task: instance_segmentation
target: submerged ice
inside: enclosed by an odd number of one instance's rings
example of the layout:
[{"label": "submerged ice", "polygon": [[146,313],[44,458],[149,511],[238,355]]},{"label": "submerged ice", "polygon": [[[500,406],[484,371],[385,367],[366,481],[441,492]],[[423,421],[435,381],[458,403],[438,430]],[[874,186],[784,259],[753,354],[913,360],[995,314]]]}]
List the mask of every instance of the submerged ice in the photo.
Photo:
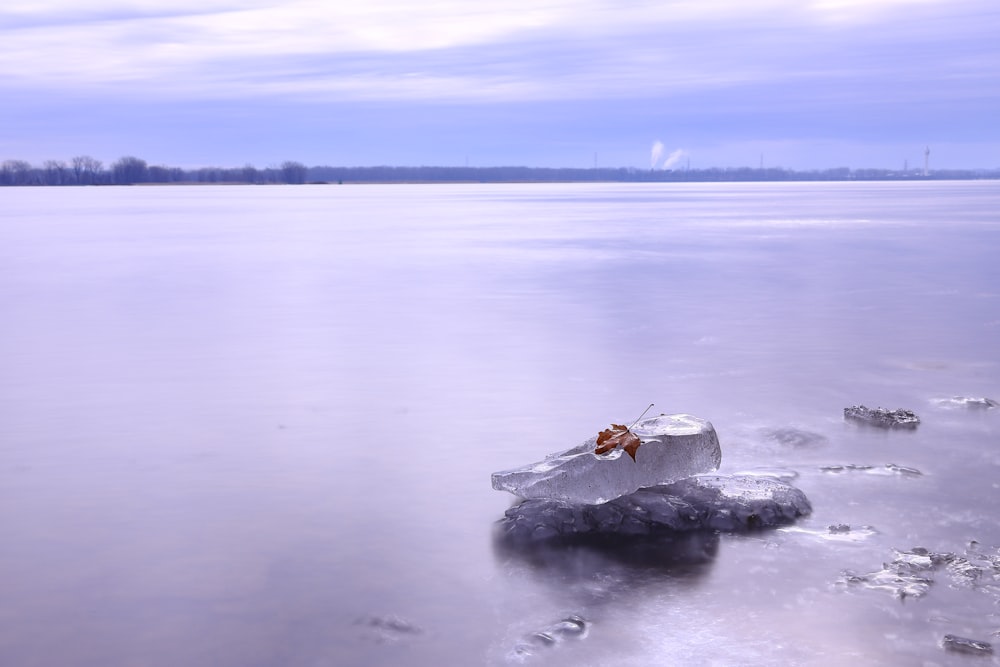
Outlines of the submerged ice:
[{"label": "submerged ice", "polygon": [[710,422],[690,415],[662,415],[639,422],[630,429],[641,441],[634,460],[621,448],[602,455],[595,454],[596,436],[567,451],[551,455],[539,462],[492,474],[493,489],[508,491],[524,499],[544,498],[572,503],[595,504],[604,503],[648,487],[666,484],[699,474],[715,471],[721,463],[721,450],[715,430]]}]

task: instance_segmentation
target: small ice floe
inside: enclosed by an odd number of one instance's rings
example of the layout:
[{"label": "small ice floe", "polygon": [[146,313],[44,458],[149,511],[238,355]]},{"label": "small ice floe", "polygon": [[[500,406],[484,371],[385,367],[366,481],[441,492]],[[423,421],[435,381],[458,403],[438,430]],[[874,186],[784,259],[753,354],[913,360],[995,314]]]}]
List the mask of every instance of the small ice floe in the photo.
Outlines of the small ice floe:
[{"label": "small ice floe", "polygon": [[523,662],[535,656],[538,652],[553,648],[567,641],[577,640],[585,638],[589,632],[590,623],[581,616],[574,614],[532,633],[517,643],[508,656],[510,661]]},{"label": "small ice floe", "polygon": [[992,399],[984,397],[968,397],[957,396],[953,397],[932,399],[932,402],[939,407],[948,408],[979,409],[991,409],[1000,407],[1000,403]]},{"label": "small ice floe", "polygon": [[902,466],[892,463],[888,463],[881,466],[853,464],[843,464],[824,466],[819,469],[823,472],[838,474],[849,472],[856,472],[874,475],[888,476],[895,475],[907,477],[919,477],[923,475],[921,471],[915,468]]},{"label": "small ice floe", "polygon": [[889,410],[881,407],[873,409],[860,405],[844,408],[844,418],[868,425],[883,428],[914,428],[919,425],[920,419],[913,411],[904,409]]},{"label": "small ice floe", "polygon": [[942,554],[934,554],[920,547],[916,547],[910,551],[895,551],[895,557],[890,563],[883,563],[883,569],[865,574],[858,574],[845,569],[837,583],[852,585],[859,585],[865,588],[889,592],[898,599],[917,598],[924,596],[929,590],[934,581],[930,573],[944,561]]},{"label": "small ice floe", "polygon": [[782,481],[789,482],[797,478],[799,474],[797,471],[786,468],[772,467],[756,467],[750,469],[739,471],[733,474],[737,476],[762,477],[776,479]]},{"label": "small ice floe", "polygon": [[943,568],[952,587],[972,589],[993,595],[1000,604],[1000,589],[995,584],[1000,578],[1000,548],[993,554],[981,551],[974,542],[961,556],[950,552],[933,552],[923,547],[915,547],[907,551],[894,550],[893,561],[884,564],[881,570],[861,575],[848,571],[843,572],[839,583],[861,586],[872,589],[886,590],[899,599],[910,597],[920,597],[926,594],[935,580],[934,574]]},{"label": "small ice floe", "polygon": [[355,625],[363,627],[366,637],[379,643],[394,642],[410,637],[422,634],[423,630],[418,626],[409,621],[397,616],[372,614],[355,619]]},{"label": "small ice floe", "polygon": [[806,535],[815,539],[832,542],[848,542],[855,543],[865,540],[877,532],[870,526],[853,526],[842,523],[831,525],[825,530],[814,530],[793,526],[778,528],[779,532]]},{"label": "small ice floe", "polygon": [[943,637],[942,644],[943,648],[950,651],[972,655],[993,655],[993,647],[989,642],[966,638],[951,634],[948,634]]}]

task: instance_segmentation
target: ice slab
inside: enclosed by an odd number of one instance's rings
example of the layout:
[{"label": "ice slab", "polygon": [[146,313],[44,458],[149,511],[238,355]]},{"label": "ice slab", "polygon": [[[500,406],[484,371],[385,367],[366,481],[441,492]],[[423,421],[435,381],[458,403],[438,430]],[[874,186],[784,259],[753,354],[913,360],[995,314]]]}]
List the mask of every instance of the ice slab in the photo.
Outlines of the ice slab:
[{"label": "ice slab", "polygon": [[802,491],[778,479],[746,475],[698,475],[671,484],[645,488],[600,505],[582,505],[554,499],[529,499],[508,510],[499,523],[500,537],[514,543],[526,543],[588,535],[643,536],[700,530],[739,531],[785,525],[811,512],[810,503]]},{"label": "ice slab", "polygon": [[976,546],[970,546],[963,555],[949,552],[934,552],[922,547],[915,547],[907,551],[893,550],[895,556],[891,562],[883,564],[882,569],[871,573],[859,574],[846,570],[841,574],[840,583],[887,591],[898,599],[923,597],[935,581],[935,572],[944,568],[952,588],[964,588],[994,595],[1000,604],[1000,589],[993,584],[1000,578],[1000,549],[995,549],[993,553],[984,552]]},{"label": "ice slab", "polygon": [[824,472],[837,474],[847,472],[860,472],[875,475],[898,475],[906,477],[919,477],[923,475],[921,471],[915,468],[903,466],[892,463],[888,463],[881,466],[859,464],[841,464],[824,466],[819,469]]},{"label": "ice slab", "polygon": [[984,397],[971,397],[953,396],[955,397],[934,399],[934,402],[941,407],[950,408],[989,409],[1000,407],[1000,403],[992,399]]},{"label": "ice slab", "polygon": [[674,414],[655,417],[641,421],[630,429],[641,441],[634,460],[621,448],[601,455],[595,454],[596,436],[576,447],[547,457],[541,461],[522,467],[494,473],[491,480],[494,489],[508,491],[524,499],[545,498],[573,503],[592,504],[603,503],[647,487],[666,484],[698,474],[715,471],[721,463],[721,450],[715,429],[709,421],[685,414]]},{"label": "ice slab", "polygon": [[993,655],[993,647],[989,642],[962,637],[951,634],[946,634],[942,640],[942,646],[947,650],[970,655]]},{"label": "ice slab", "polygon": [[914,412],[904,409],[889,410],[881,407],[874,409],[869,408],[863,405],[858,405],[843,409],[845,418],[850,419],[874,426],[885,428],[915,428],[920,423],[920,419]]}]

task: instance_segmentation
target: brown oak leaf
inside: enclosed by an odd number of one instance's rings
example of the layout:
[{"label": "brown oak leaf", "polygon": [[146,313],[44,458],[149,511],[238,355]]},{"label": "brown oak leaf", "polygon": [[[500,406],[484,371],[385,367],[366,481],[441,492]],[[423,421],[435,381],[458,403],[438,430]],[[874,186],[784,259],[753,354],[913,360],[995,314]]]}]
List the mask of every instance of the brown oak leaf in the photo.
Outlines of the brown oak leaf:
[{"label": "brown oak leaf", "polygon": [[641,444],[639,438],[624,425],[612,424],[611,428],[602,431],[598,434],[595,452],[597,454],[604,454],[616,448],[623,448],[635,461],[635,452]]}]

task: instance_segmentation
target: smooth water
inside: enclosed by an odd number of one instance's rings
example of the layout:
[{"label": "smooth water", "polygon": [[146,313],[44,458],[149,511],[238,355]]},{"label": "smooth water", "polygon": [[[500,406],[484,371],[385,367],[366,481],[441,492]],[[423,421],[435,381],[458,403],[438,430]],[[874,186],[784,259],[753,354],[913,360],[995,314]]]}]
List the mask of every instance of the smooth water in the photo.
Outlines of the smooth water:
[{"label": "smooth water", "polygon": [[[1000,411],[941,407],[934,400],[956,395],[1000,398],[1000,182],[890,183],[314,186],[264,187],[4,188],[0,194],[0,665],[262,666],[508,664],[574,665],[998,664],[945,651],[940,640],[949,633],[1000,643],[1000,587],[956,588],[941,572],[925,598],[898,600],[888,593],[838,584],[843,569],[870,573],[910,546],[962,553],[970,541],[1000,547]],[[493,527],[513,499],[490,488],[490,474],[577,444],[612,422],[632,419],[652,401],[658,411],[691,413],[713,421],[722,444],[725,473],[766,466],[793,469],[815,512],[792,530],[693,536],[671,546],[510,550],[493,541]],[[913,432],[888,432],[844,422],[842,408],[858,403],[914,409],[924,422]],[[586,633],[542,647],[531,635],[575,613],[588,622]],[[890,463],[919,469],[921,476],[823,472],[824,465]],[[828,525],[854,526],[853,539],[829,539]]]}]

